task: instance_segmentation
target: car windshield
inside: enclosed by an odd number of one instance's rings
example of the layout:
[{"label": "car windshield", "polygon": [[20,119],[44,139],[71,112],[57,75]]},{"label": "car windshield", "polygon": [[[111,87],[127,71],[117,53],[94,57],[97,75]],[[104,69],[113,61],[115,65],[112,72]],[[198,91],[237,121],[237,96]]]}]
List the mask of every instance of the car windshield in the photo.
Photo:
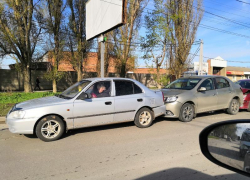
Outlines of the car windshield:
[{"label": "car windshield", "polygon": [[58,96],[58,97],[68,99],[70,99],[74,97],[84,89],[91,81],[83,80],[81,81],[80,81],[76,83],[67,89],[59,95]]},{"label": "car windshield", "polygon": [[194,88],[199,82],[202,79],[196,78],[198,79],[194,78],[182,78],[184,79],[179,79],[171,83],[164,88],[165,89],[177,89],[190,90]]}]

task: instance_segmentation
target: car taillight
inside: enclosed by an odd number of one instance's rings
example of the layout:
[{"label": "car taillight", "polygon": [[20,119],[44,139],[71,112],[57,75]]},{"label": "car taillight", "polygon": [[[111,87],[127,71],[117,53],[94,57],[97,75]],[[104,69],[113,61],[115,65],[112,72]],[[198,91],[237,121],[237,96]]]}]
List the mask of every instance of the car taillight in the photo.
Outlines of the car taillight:
[{"label": "car taillight", "polygon": [[164,93],[162,91],[163,103],[164,101]]}]

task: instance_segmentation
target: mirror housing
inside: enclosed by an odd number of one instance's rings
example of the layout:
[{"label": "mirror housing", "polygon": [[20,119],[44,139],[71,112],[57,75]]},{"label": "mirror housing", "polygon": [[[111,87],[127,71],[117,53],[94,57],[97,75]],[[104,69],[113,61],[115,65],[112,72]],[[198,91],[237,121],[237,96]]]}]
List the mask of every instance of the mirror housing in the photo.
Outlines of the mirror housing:
[{"label": "mirror housing", "polygon": [[207,90],[205,87],[200,87],[198,90],[198,92],[203,92]]},{"label": "mirror housing", "polygon": [[[202,130],[199,137],[200,148],[204,156],[211,161],[216,164],[220,166],[230,170],[246,176],[250,177],[250,172],[248,172],[244,171],[247,166],[243,165],[242,169],[234,167],[233,166],[233,165],[237,165],[237,163],[234,164],[233,162],[240,157],[241,152],[239,150],[235,149],[227,149],[228,143],[234,143],[234,145],[232,145],[237,147],[241,142],[242,140],[238,140],[239,136],[235,136],[238,141],[239,142],[230,142],[225,139],[225,137],[220,135],[221,134],[216,134],[216,130],[223,126],[224,127],[228,125],[234,126],[238,128],[239,127],[245,126],[249,126],[250,127],[250,120],[229,120],[231,121],[226,121],[213,124],[209,126]],[[248,161],[250,164],[250,153],[249,156],[246,156],[242,157],[241,161]],[[211,143],[216,140],[216,143],[221,145],[221,147],[216,146],[216,147]],[[225,158],[231,162],[229,163],[224,159],[219,158],[221,157]],[[250,128],[247,128],[246,127],[246,131],[250,131]],[[218,149],[220,152],[219,156],[217,155]],[[233,158],[232,156],[232,152],[235,151],[233,154]],[[227,153],[230,152],[229,154]]]},{"label": "mirror housing", "polygon": [[79,100],[91,99],[92,98],[91,94],[83,92],[76,98]]}]

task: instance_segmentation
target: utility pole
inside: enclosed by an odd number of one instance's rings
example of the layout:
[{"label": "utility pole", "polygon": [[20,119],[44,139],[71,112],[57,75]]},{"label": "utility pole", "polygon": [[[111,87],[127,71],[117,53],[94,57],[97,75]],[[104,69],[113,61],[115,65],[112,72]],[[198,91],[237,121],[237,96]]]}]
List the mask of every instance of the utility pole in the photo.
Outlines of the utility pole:
[{"label": "utility pole", "polygon": [[203,60],[203,42],[204,41],[200,40],[200,51],[199,64],[199,68],[198,75],[202,75],[203,73],[202,74]]},{"label": "utility pole", "polygon": [[98,40],[99,43],[100,41],[101,45],[101,78],[104,78],[104,59],[105,45],[105,39],[103,35],[101,35]]}]

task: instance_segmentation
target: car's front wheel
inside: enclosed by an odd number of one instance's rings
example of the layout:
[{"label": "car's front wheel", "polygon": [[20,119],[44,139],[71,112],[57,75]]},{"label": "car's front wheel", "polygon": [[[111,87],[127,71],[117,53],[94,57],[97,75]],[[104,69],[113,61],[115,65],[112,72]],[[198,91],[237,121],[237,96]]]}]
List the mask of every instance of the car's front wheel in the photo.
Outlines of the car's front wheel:
[{"label": "car's front wheel", "polygon": [[63,135],[65,128],[64,124],[61,118],[57,116],[53,115],[51,115],[43,118],[39,121],[36,127],[36,133],[37,137],[43,141],[47,142],[52,141],[54,141],[58,139]]},{"label": "car's front wheel", "polygon": [[236,115],[239,111],[239,105],[240,107],[239,102],[237,99],[233,99],[230,104],[228,110],[227,108],[227,113],[228,113],[232,115]]},{"label": "car's front wheel", "polygon": [[187,103],[183,105],[180,111],[179,120],[183,122],[190,122],[194,117],[195,112],[194,111],[194,106],[192,104],[188,103]]},{"label": "car's front wheel", "polygon": [[134,122],[136,126],[140,128],[144,128],[148,127],[152,124],[153,120],[153,114],[151,110],[147,108],[143,108],[139,110],[136,115],[135,118]]}]

